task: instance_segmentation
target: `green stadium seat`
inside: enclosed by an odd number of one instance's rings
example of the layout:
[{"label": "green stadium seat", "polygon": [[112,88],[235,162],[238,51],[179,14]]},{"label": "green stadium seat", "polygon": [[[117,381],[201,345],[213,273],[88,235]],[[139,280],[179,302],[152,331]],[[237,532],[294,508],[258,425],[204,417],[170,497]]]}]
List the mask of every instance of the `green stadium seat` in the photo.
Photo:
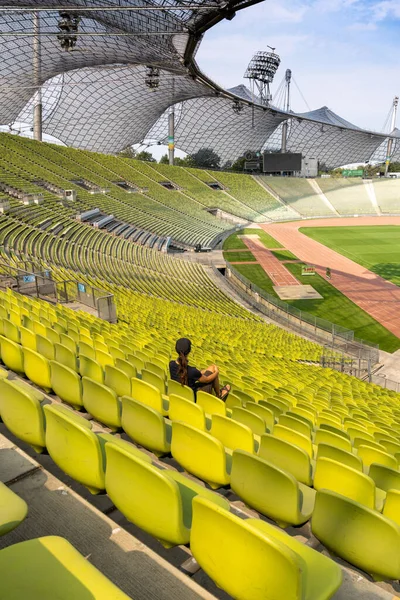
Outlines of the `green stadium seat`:
[{"label": "green stadium seat", "polygon": [[37,600],[47,598],[62,600],[87,600],[96,598],[96,600],[129,600],[129,597],[125,594],[99,571],[65,539],[57,536],[48,536],[21,542],[0,550],[1,593],[6,598],[17,600]]},{"label": "green stadium seat", "polygon": [[58,343],[54,344],[55,357],[55,361],[77,372],[78,370],[78,363],[76,354],[69,349],[68,347]]},{"label": "green stadium seat", "polygon": [[317,460],[320,458],[328,458],[338,462],[346,465],[358,471],[363,472],[363,468],[362,461],[359,457],[351,452],[349,452],[328,444],[322,443],[318,445],[317,456]]},{"label": "green stadium seat", "polygon": [[255,451],[253,434],[250,428],[227,417],[216,414],[212,416],[212,421],[210,434],[221,442],[225,448],[231,451],[238,449],[246,450],[251,453]]},{"label": "green stadium seat", "polygon": [[369,476],[375,483],[377,487],[387,492],[392,489],[400,490],[400,472],[396,470],[381,464],[374,463],[370,465],[369,472]]},{"label": "green stadium seat", "polygon": [[150,464],[145,463],[125,450],[111,442],[106,444],[107,465],[106,470],[106,491],[113,503],[127,519],[155,537],[167,548],[177,545],[189,543],[192,517],[192,499],[198,495],[205,497],[211,502],[229,511],[229,502],[221,496],[210,491],[186,477],[180,473],[166,469],[162,470]]},{"label": "green stadium seat", "polygon": [[301,525],[310,519],[314,505],[315,491],[299,482],[290,474],[259,457],[241,450],[234,450],[232,458],[232,465],[230,487],[244,502],[261,513],[276,521],[282,528],[291,525]]},{"label": "green stadium seat", "polygon": [[156,410],[165,416],[168,414],[168,404],[165,399],[164,400],[159,389],[147,383],[136,378],[131,378],[131,394],[132,398]]},{"label": "green stadium seat", "polygon": [[91,414],[95,420],[106,425],[113,430],[121,429],[121,403],[116,394],[112,389],[87,377],[82,377],[83,399],[83,404],[87,412]]},{"label": "green stadium seat", "polygon": [[386,450],[389,454],[394,455],[398,453],[400,453],[400,443],[386,439],[381,439],[379,442]]},{"label": "green stadium seat", "polygon": [[200,390],[197,393],[196,403],[203,409],[207,416],[210,416],[216,414],[226,416],[226,407],[224,402],[215,396]]},{"label": "green stadium seat", "polygon": [[25,374],[32,382],[46,391],[50,391],[51,389],[50,361],[40,354],[27,348],[23,348],[24,368]]},{"label": "green stadium seat", "polygon": [[206,431],[206,416],[203,408],[199,405],[182,397],[172,394],[169,397],[169,419],[172,421],[180,421],[190,425],[203,431]]},{"label": "green stadium seat", "polygon": [[81,379],[77,373],[72,369],[55,361],[50,361],[50,372],[51,386],[55,394],[63,401],[79,410],[83,406],[82,389],[82,384]]},{"label": "green stadium seat", "polygon": [[363,473],[348,466],[328,458],[319,458],[317,461],[314,476],[314,489],[319,490],[325,489],[333,491],[356,501],[372,509],[382,510],[385,494],[383,491],[376,488],[374,481],[369,477]]},{"label": "green stadium seat", "polygon": [[333,596],[342,583],[342,571],[336,563],[269,524],[259,519],[250,519],[244,520],[200,497],[193,499],[193,516],[190,545],[193,556],[203,569],[215,583],[233,597],[243,600],[282,600],[283,589],[285,600],[327,600]]},{"label": "green stadium seat", "polygon": [[383,510],[383,515],[390,519],[400,526],[400,491],[397,487],[396,489],[388,489],[385,504]]},{"label": "green stadium seat", "polygon": [[58,405],[45,405],[44,409],[46,420],[46,447],[53,461],[68,475],[89,489],[92,494],[97,494],[105,489],[105,470],[106,466],[105,451],[105,444],[109,441],[124,447],[144,461],[151,462],[151,458],[129,443],[116,437],[111,434],[95,433],[91,431],[91,423],[81,416],[74,413],[68,409],[63,409]]},{"label": "green stadium seat", "polygon": [[357,502],[332,491],[322,490],[317,492],[312,519],[312,532],[331,552],[371,575],[376,580],[388,579],[397,580],[400,576],[400,562],[398,558],[398,550],[400,542],[400,527],[395,522],[363,504]]},{"label": "green stadium seat", "polygon": [[194,402],[194,396],[193,391],[190,387],[186,386],[182,386],[180,383],[170,379],[167,380],[168,395],[175,394],[173,395],[178,395],[187,399]]},{"label": "green stadium seat", "polygon": [[302,449],[289,442],[276,438],[272,435],[267,434],[260,437],[260,445],[258,455],[262,458],[281,469],[290,473],[294,476],[296,480],[308,486],[312,486],[312,469],[311,460],[309,454]]},{"label": "green stadium seat", "polygon": [[20,345],[0,335],[1,358],[3,362],[9,369],[18,373],[24,373],[24,357],[22,349]]},{"label": "green stadium seat", "polygon": [[[14,529],[26,518],[28,511],[28,507],[24,500],[7,487],[4,483],[0,482],[0,536],[7,534]],[[3,588],[3,580],[2,582],[2,590]]]},{"label": "green stadium seat", "polygon": [[115,392],[118,397],[127,396],[131,396],[131,380],[129,376],[121,369],[116,366],[106,365],[104,371],[105,375],[104,384]]},{"label": "green stadium seat", "polygon": [[79,371],[82,377],[86,376],[95,381],[102,384],[104,381],[104,372],[101,366],[94,360],[84,355],[80,355],[79,360]]},{"label": "green stadium seat", "polygon": [[158,456],[162,456],[171,452],[171,435],[172,431],[170,422],[162,416],[160,412],[127,396],[121,397],[122,407],[122,415],[121,420],[122,428],[131,439],[136,443],[151,451]]},{"label": "green stadium seat", "polygon": [[172,422],[172,433],[171,452],[176,461],[187,471],[209,484],[211,488],[215,489],[229,484],[230,478],[231,457],[220,441],[211,435],[196,428],[181,422]]}]

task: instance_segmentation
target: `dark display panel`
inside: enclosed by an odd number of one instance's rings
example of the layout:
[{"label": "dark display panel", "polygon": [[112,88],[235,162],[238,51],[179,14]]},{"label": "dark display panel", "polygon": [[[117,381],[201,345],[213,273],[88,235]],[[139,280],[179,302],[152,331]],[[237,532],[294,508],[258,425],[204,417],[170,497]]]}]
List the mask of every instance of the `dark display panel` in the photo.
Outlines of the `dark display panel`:
[{"label": "dark display panel", "polygon": [[263,158],[263,171],[269,173],[285,171],[301,171],[302,153],[264,153]]}]

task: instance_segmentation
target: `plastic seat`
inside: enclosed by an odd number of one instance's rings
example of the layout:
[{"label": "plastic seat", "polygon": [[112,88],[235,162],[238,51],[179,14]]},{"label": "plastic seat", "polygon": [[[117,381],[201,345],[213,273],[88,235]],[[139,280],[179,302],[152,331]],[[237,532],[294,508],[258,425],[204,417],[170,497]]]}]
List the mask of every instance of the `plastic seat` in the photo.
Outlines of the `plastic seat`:
[{"label": "plastic seat", "polygon": [[322,429],[317,429],[314,440],[314,444],[318,445],[321,443],[330,445],[348,452],[352,452],[352,446],[350,440],[345,438],[330,431]]},{"label": "plastic seat", "polygon": [[14,529],[26,518],[28,511],[28,507],[25,501],[16,494],[2,482],[0,482],[0,536],[7,534]]},{"label": "plastic seat", "polygon": [[190,387],[186,386],[182,386],[180,383],[170,379],[168,379],[167,382],[168,391],[168,395],[175,394],[173,395],[178,395],[187,399],[194,402],[194,395],[193,391]]},{"label": "plastic seat", "polygon": [[199,495],[229,511],[229,502],[221,496],[210,491],[178,472],[166,469],[162,470],[150,464],[145,463],[125,450],[111,442],[106,444],[107,465],[106,470],[106,491],[113,503],[127,519],[148,533],[160,540],[165,547],[189,543],[192,517],[192,499]]},{"label": "plastic seat", "polygon": [[91,423],[80,416],[67,409],[61,410],[61,406],[51,405],[45,405],[44,409],[46,420],[46,447],[53,461],[68,475],[88,488],[93,495],[105,490],[105,469],[106,465],[105,452],[105,445],[108,440],[122,446],[146,462],[151,462],[151,458],[131,444],[110,434],[102,433],[95,434],[91,429]]},{"label": "plastic seat", "polygon": [[267,434],[260,437],[260,445],[258,455],[275,466],[293,475],[296,480],[308,486],[312,486],[312,475],[311,460],[309,454],[302,449],[290,443]]},{"label": "plastic seat", "polygon": [[55,361],[50,361],[50,370],[51,386],[55,394],[62,400],[75,408],[79,409],[83,406],[82,389],[82,384],[81,379],[77,373],[72,369]]},{"label": "plastic seat", "polygon": [[172,421],[180,421],[190,425],[203,431],[206,431],[206,417],[203,409],[201,406],[182,397],[173,394],[169,396],[169,419]]},{"label": "plastic seat", "polygon": [[93,360],[96,360],[96,354],[95,350],[93,346],[81,340],[79,340],[79,354],[80,358],[83,355]]},{"label": "plastic seat", "polygon": [[289,416],[285,414],[281,414],[279,418],[278,424],[294,430],[309,438],[311,437],[312,429],[308,424],[294,416]]},{"label": "plastic seat", "polygon": [[71,337],[65,334],[60,333],[60,344],[64,345],[66,347],[70,350],[75,354],[77,353],[77,346],[75,340]]},{"label": "plastic seat", "polygon": [[8,339],[14,342],[15,343],[20,344],[21,342],[20,335],[20,331],[18,325],[6,319],[3,319],[3,335]]},{"label": "plastic seat", "polygon": [[24,373],[24,357],[22,347],[18,344],[0,335],[1,358],[3,362],[9,369],[18,373]]},{"label": "plastic seat", "polygon": [[290,474],[259,457],[240,450],[234,450],[232,458],[232,466],[230,487],[244,502],[261,513],[276,521],[282,528],[291,525],[300,525],[309,520],[313,509],[315,493],[312,489],[300,483]]},{"label": "plastic seat", "polygon": [[69,349],[68,347],[58,343],[54,344],[55,357],[55,361],[77,372],[78,370],[78,363],[76,354]]},{"label": "plastic seat", "polygon": [[225,402],[226,409],[232,409],[236,406],[243,406],[243,404],[242,400],[231,391],[227,398]]},{"label": "plastic seat", "polygon": [[381,439],[379,443],[384,447],[389,454],[394,455],[400,452],[400,443],[386,439]]},{"label": "plastic seat", "polygon": [[358,471],[363,472],[363,468],[362,461],[358,456],[352,453],[330,445],[322,443],[318,445],[317,456],[317,460],[320,458],[329,458],[336,461],[344,464]]},{"label": "plastic seat", "polygon": [[383,452],[387,452],[386,451],[385,447],[381,445],[382,444],[370,440],[363,437],[355,437],[353,440],[353,449],[357,449],[361,446],[367,446]]},{"label": "plastic seat", "polygon": [[314,488],[317,490],[325,489],[330,490],[352,499],[372,509],[382,510],[385,494],[384,492],[376,488],[374,481],[366,475],[352,468],[328,458],[319,458],[317,461],[314,476]]},{"label": "plastic seat", "polygon": [[126,373],[122,370],[114,366],[110,365],[106,365],[104,371],[105,375],[104,384],[115,392],[118,397],[127,396],[131,396],[131,380]]},{"label": "plastic seat", "polygon": [[153,362],[156,359],[152,359],[152,362],[148,362],[147,362],[145,366],[146,370],[147,370],[154,373],[155,374],[163,380],[165,380],[166,370],[165,372],[165,367],[161,367],[160,365]]},{"label": "plastic seat", "polygon": [[55,352],[53,343],[45,337],[39,334],[36,334],[36,351],[43,356],[48,360],[55,360]]},{"label": "plastic seat", "polygon": [[135,367],[130,363],[126,360],[120,359],[118,357],[115,361],[115,367],[123,371],[129,378],[130,379],[137,376],[137,372]]},{"label": "plastic seat", "polygon": [[0,550],[1,595],[5,598],[11,598],[15,600],[42,600],[49,598],[60,600],[87,600],[91,599],[102,600],[129,600],[129,597],[125,594],[98,570],[65,539],[57,536],[48,536],[18,543]]},{"label": "plastic seat", "polygon": [[388,489],[386,499],[383,511],[383,515],[390,519],[400,526],[400,489]]},{"label": "plastic seat", "polygon": [[125,355],[124,352],[117,347],[115,346],[109,345],[108,348],[108,352],[112,357],[114,360],[114,361],[119,358],[120,359],[124,360],[125,359]]},{"label": "plastic seat", "polygon": [[332,491],[322,490],[317,492],[312,520],[312,533],[333,553],[371,575],[376,580],[388,579],[397,580],[400,576],[400,564],[398,551],[400,543],[400,528],[395,522],[366,506]]},{"label": "plastic seat", "polygon": [[141,374],[142,378],[142,380],[151,385],[152,385],[158,389],[162,395],[165,395],[166,390],[165,387],[165,379],[160,377],[155,373],[146,369],[143,369]]},{"label": "plastic seat", "polygon": [[328,424],[323,422],[319,427],[320,430],[324,430],[329,431],[333,433],[342,437],[347,440],[350,440],[350,438],[346,431],[343,430],[334,425]]},{"label": "plastic seat", "polygon": [[372,463],[376,463],[384,465],[396,470],[398,469],[398,463],[395,457],[387,453],[365,445],[361,445],[358,449],[358,456],[362,459],[364,466],[364,470],[367,471],[369,467]]},{"label": "plastic seat", "polygon": [[273,436],[288,442],[292,444],[297,446],[305,451],[312,459],[313,453],[313,449],[311,439],[296,431],[288,428],[278,423],[274,428]]},{"label": "plastic seat", "polygon": [[203,391],[199,390],[196,396],[196,403],[203,409],[205,413],[209,416],[217,414],[219,415],[226,416],[226,407],[224,402],[217,397]]},{"label": "plastic seat", "polygon": [[103,383],[104,379],[104,372],[101,366],[94,360],[84,355],[80,355],[79,360],[79,371],[82,377],[86,376],[95,381],[99,383]]},{"label": "plastic seat", "polygon": [[102,384],[95,381],[87,377],[82,377],[83,399],[83,404],[87,412],[91,414],[95,420],[106,425],[110,428],[115,430],[121,428],[121,404],[115,392],[111,389]]},{"label": "plastic seat", "polygon": [[160,391],[155,387],[147,383],[136,378],[131,378],[131,397],[136,400],[159,411],[164,416],[168,414],[168,403],[163,399]]},{"label": "plastic seat", "polygon": [[101,350],[96,349],[96,356],[95,358],[97,363],[104,369],[106,365],[109,365],[114,366],[114,360],[112,356],[106,352]]},{"label": "plastic seat", "polygon": [[220,440],[224,447],[231,451],[238,449],[246,450],[251,453],[254,453],[254,439],[253,434],[250,428],[227,417],[219,415],[213,415],[211,429],[210,431],[211,435]]},{"label": "plastic seat", "polygon": [[[272,433],[275,422],[275,418],[273,412],[264,406],[257,403],[251,402],[246,402],[246,410],[252,412],[260,417],[264,420],[267,430]],[[229,394],[226,404],[228,408],[228,401],[231,395]]]},{"label": "plastic seat", "polygon": [[24,366],[24,370],[26,375],[33,383],[47,391],[51,391],[50,361],[37,352],[34,351],[27,348],[23,348]]},{"label": "plastic seat", "polygon": [[141,373],[144,368],[145,368],[145,364],[143,360],[142,360],[138,357],[134,355],[128,355],[127,358],[128,362],[135,368],[137,373]]},{"label": "plastic seat", "polygon": [[374,463],[370,465],[369,472],[369,477],[373,479],[377,487],[387,492],[392,489],[400,490],[400,472],[396,470],[381,464]]},{"label": "plastic seat", "polygon": [[121,397],[122,407],[122,415],[121,420],[122,428],[133,441],[151,451],[158,456],[162,456],[171,452],[171,423],[161,415],[158,411],[135,400],[126,396]]},{"label": "plastic seat", "polygon": [[245,600],[287,600],[328,600],[341,585],[342,577],[341,569],[336,563],[269,524],[259,519],[250,519],[244,520],[203,498],[197,497],[193,501],[193,515],[190,546],[193,555],[202,568],[218,586],[234,598]]},{"label": "plastic seat", "polygon": [[188,425],[181,422],[172,422],[172,433],[171,452],[176,461],[186,470],[209,484],[211,488],[215,489],[229,484],[230,478],[231,456],[226,452],[222,443],[210,434]]},{"label": "plastic seat", "polygon": [[36,351],[36,334],[28,328],[21,326],[19,332],[20,330],[20,342],[22,346],[29,348]]},{"label": "plastic seat", "polygon": [[254,435],[260,436],[268,432],[266,428],[265,422],[263,418],[248,410],[244,408],[240,407],[235,407],[232,411],[231,419],[237,421],[250,428]]}]

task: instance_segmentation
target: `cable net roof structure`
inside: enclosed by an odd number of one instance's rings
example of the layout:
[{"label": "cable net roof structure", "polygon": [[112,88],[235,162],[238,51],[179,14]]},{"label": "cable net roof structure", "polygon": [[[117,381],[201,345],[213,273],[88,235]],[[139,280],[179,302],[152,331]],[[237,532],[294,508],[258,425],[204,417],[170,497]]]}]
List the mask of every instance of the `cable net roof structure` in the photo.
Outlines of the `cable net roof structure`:
[{"label": "cable net roof structure", "polygon": [[[223,19],[231,19],[237,11],[262,0],[14,0],[12,7],[7,1],[0,0],[0,124],[7,125],[16,121],[32,122],[33,95],[41,88],[43,100],[43,131],[70,146],[107,153],[115,153],[128,146],[147,140],[161,144],[168,143],[167,116],[170,107],[175,106],[175,147],[192,154],[202,148],[212,148],[220,157],[222,162],[234,161],[248,150],[279,149],[279,137],[283,121],[288,121],[287,151],[317,158],[329,168],[357,162],[364,162],[382,154],[388,135],[363,130],[343,119],[325,107],[306,113],[288,113],[272,106],[265,106],[243,84],[226,91],[202,74],[195,60],[196,51],[205,31]],[[60,14],[63,10],[69,11],[80,18],[76,46],[68,52],[62,49],[58,38]],[[39,74],[33,70],[34,12],[39,16],[41,69]],[[157,85],[152,88],[145,84],[148,67],[157,70]],[[400,145],[393,142],[393,155],[400,153]],[[394,141],[399,136],[393,131]]]}]

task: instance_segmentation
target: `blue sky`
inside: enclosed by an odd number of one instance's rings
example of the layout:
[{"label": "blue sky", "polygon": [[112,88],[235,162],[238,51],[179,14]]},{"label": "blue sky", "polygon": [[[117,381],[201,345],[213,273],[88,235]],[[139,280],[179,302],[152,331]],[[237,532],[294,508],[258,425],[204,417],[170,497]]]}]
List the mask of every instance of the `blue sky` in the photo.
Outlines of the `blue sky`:
[{"label": "blue sky", "polygon": [[[400,68],[399,51],[400,19],[400,0],[371,1],[349,0],[316,0],[308,3],[298,0],[265,0],[261,4],[238,12],[233,21],[224,21],[206,33],[197,55],[197,62],[204,72],[224,87],[230,87],[245,82],[243,74],[252,55],[258,50],[267,50],[267,45],[274,46],[282,61],[271,90],[276,89],[284,75],[286,68],[291,68],[297,84],[312,109],[325,105],[348,120],[359,126],[381,131],[394,96],[400,94]],[[307,108],[294,86],[292,109],[305,113]]]}]

